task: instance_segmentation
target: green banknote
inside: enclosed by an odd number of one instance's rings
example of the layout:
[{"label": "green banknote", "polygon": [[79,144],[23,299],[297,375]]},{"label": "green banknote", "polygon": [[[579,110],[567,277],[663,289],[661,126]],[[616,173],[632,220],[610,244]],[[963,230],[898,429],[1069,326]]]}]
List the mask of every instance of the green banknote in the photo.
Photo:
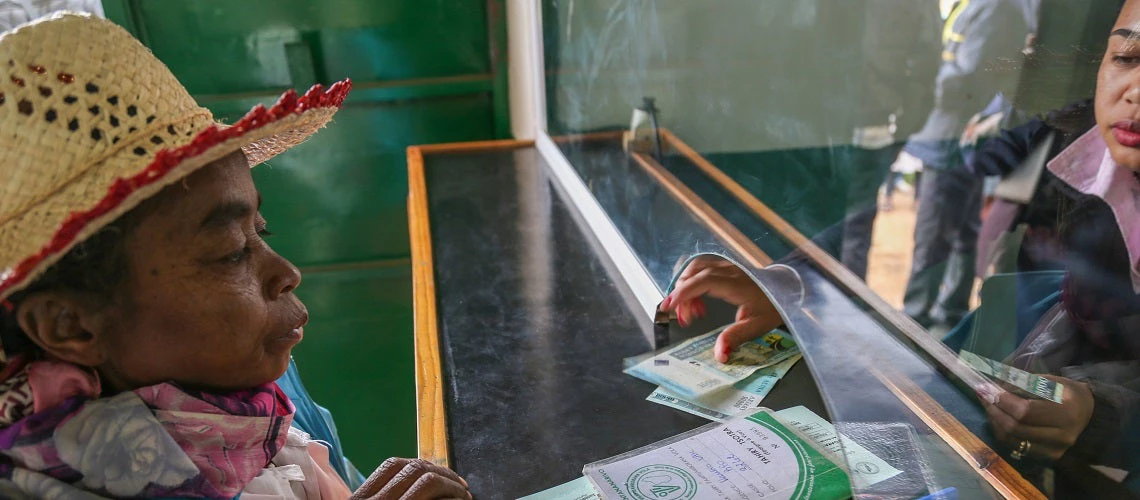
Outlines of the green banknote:
[{"label": "green banknote", "polygon": [[1014,388],[1016,393],[1060,403],[1062,402],[1064,386],[1054,381],[999,362],[967,351],[962,351],[959,356],[960,361],[969,367],[990,377],[1003,382]]},{"label": "green banknote", "polygon": [[691,401],[681,398],[660,386],[648,396],[647,400],[694,414],[716,421],[721,421],[738,414],[755,412],[760,406],[762,401],[775,385],[803,356],[797,354],[781,362],[758,370],[748,377],[728,387],[696,397]]},{"label": "green banknote", "polygon": [[799,349],[794,340],[786,333],[773,331],[761,338],[744,344],[732,353],[727,363],[720,363],[715,359],[713,350],[718,336],[725,327],[717,329],[656,352],[626,360],[627,367],[625,373],[659,385],[676,396],[689,399],[729,387],[749,377],[758,370],[777,364],[799,354]]}]

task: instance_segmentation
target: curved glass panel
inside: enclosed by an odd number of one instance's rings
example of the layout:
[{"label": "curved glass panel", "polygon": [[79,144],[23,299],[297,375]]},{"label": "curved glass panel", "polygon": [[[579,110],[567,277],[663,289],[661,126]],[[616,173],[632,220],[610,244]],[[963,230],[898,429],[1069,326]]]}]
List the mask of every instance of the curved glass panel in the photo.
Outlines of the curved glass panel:
[{"label": "curved glass panel", "polygon": [[[703,252],[722,253],[757,275],[800,342],[832,422],[866,436],[880,423],[885,436],[917,436],[935,487],[956,487],[965,498],[1018,493],[1063,497],[1079,492],[1105,498],[1140,492],[1137,382],[1140,374],[1140,145],[1140,2],[1037,0],[784,0],[654,1],[544,0],[542,4],[547,131],[663,292],[688,256]],[[761,269],[789,265],[803,289],[803,299],[791,305]]]}]

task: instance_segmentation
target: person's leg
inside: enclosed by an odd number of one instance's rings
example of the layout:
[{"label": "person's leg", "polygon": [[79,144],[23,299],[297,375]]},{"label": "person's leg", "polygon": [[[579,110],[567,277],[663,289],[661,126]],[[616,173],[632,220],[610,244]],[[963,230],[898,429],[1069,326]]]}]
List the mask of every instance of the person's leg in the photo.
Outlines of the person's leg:
[{"label": "person's leg", "polygon": [[934,322],[930,315],[945,275],[947,261],[951,248],[951,236],[957,233],[954,220],[960,212],[958,205],[961,199],[954,196],[953,185],[943,186],[944,172],[931,170],[923,173],[920,184],[924,199],[917,210],[914,237],[915,243],[910,277],[907,284],[904,300],[904,311],[923,326],[929,326]]},{"label": "person's leg", "polygon": [[969,301],[974,285],[976,272],[976,246],[981,224],[980,216],[982,192],[982,182],[970,172],[959,169],[953,173],[956,192],[960,193],[964,201],[957,233],[951,241],[950,260],[943,284],[942,291],[937,300],[932,315],[935,320],[949,327],[956,325],[969,310]]},{"label": "person's leg", "polygon": [[898,183],[902,181],[904,175],[900,172],[890,172],[884,184],[884,203],[883,210],[888,211],[893,210],[893,196],[894,192],[898,186]]},{"label": "person's leg", "polygon": [[841,253],[841,262],[859,278],[865,280],[867,271],[869,250],[870,249],[874,223],[878,211],[876,205],[872,204],[864,209],[847,213],[844,222],[844,236]]},{"label": "person's leg", "polygon": [[890,166],[901,149],[901,145],[891,145],[883,148],[871,149],[853,149],[852,171],[847,212],[844,221],[844,235],[841,251],[841,262],[857,276],[865,280],[868,266],[868,255],[872,241],[874,222],[878,212],[877,195],[884,178],[890,179]]},{"label": "person's leg", "polygon": [[920,196],[920,190],[921,182],[923,175],[923,170],[920,170],[914,173],[915,177],[913,196],[914,194],[914,200],[916,204],[919,202]]}]

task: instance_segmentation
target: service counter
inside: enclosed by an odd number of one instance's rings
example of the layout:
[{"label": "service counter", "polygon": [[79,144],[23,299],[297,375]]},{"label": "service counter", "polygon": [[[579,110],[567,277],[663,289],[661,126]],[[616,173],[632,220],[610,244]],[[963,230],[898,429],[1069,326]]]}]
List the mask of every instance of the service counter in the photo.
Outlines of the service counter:
[{"label": "service counter", "polygon": [[[622,373],[622,359],[654,349],[652,313],[679,267],[692,255],[711,252],[731,259],[750,272],[780,307],[805,356],[763,402],[773,410],[802,404],[835,423],[842,433],[845,425],[901,425],[913,430],[925,457],[920,465],[895,456],[910,475],[925,475],[926,485],[957,488],[960,498],[1043,497],[1007,462],[987,429],[985,415],[969,387],[981,377],[957,363],[954,354],[899,311],[893,309],[809,239],[665,129],[663,155],[625,152],[619,132],[549,139],[424,146],[409,148],[409,212],[413,256],[419,456],[452,467],[466,478],[477,498],[517,498],[581,477],[582,466],[705,425],[707,420],[644,400],[655,386]],[[734,310],[723,303],[712,303],[708,317],[687,329],[670,324],[670,342],[701,333],[732,320]]]}]

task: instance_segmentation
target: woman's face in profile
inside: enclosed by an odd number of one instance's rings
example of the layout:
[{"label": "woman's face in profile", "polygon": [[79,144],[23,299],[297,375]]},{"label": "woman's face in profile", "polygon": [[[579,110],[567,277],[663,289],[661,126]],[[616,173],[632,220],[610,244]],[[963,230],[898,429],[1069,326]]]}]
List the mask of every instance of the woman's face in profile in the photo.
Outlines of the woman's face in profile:
[{"label": "woman's face in profile", "polygon": [[291,350],[300,341],[308,313],[293,292],[300,281],[299,270],[272,250],[262,238],[266,226],[258,211],[260,200],[244,156],[238,153],[219,160],[164,190],[153,199],[151,208],[124,240],[129,273],[110,316],[103,344],[109,359],[100,369],[105,381],[122,390],[169,381],[196,388],[220,390],[245,389],[275,380],[286,371]]},{"label": "woman's face in profile", "polygon": [[1128,0],[1123,8],[1109,36],[1108,45],[1100,66],[1095,99],[1095,106],[1097,125],[1115,162],[1133,170],[1140,171],[1140,0]]}]

